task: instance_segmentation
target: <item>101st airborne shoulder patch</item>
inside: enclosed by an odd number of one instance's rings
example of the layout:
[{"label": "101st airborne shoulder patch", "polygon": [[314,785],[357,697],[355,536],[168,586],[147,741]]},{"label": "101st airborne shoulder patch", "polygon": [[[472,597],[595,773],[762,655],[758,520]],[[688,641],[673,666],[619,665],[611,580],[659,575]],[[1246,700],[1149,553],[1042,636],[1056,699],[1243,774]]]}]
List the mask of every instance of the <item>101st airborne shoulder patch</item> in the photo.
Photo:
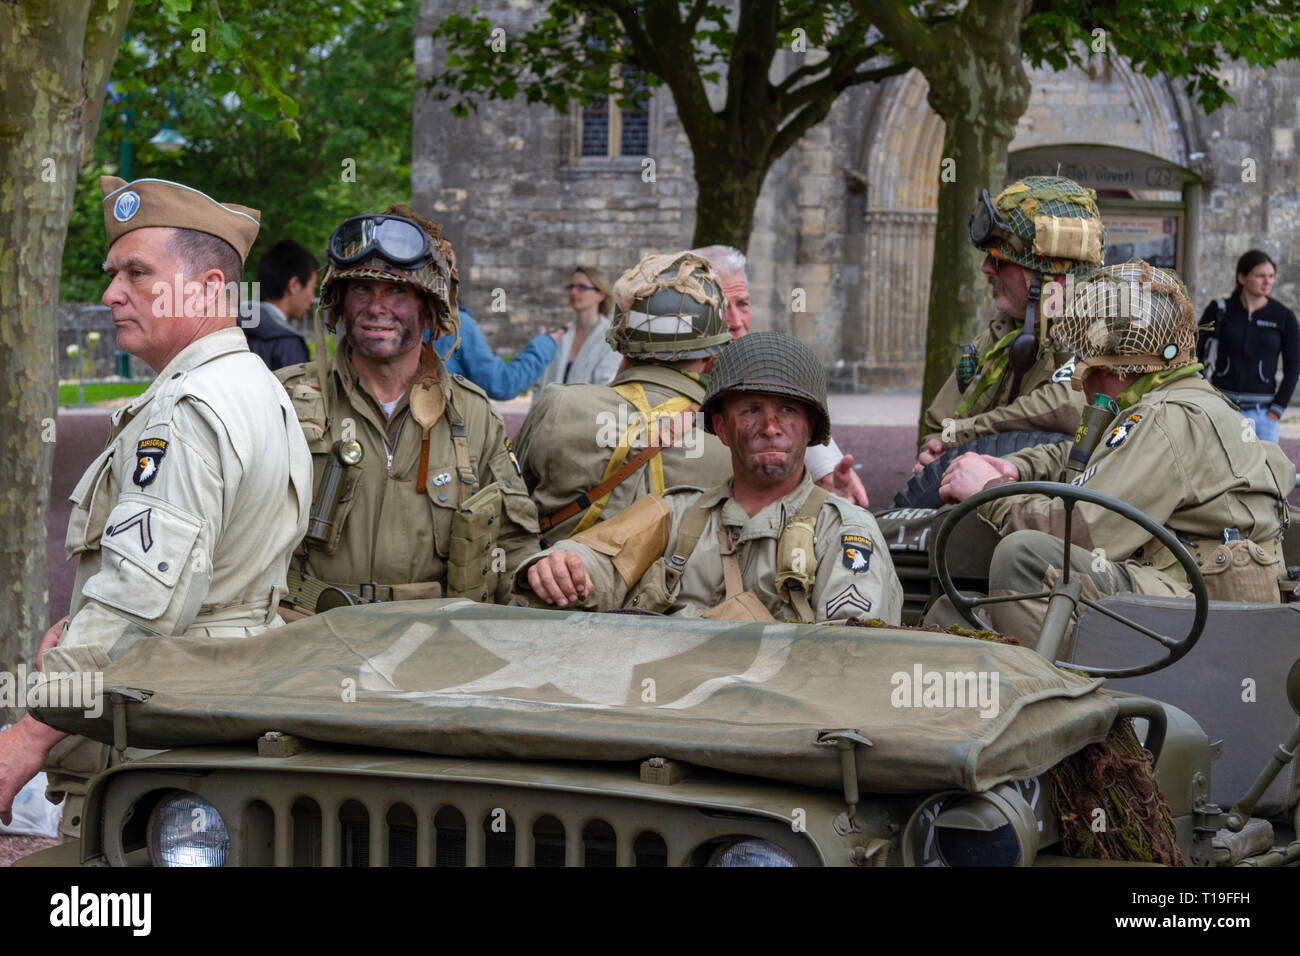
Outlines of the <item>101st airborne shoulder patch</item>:
[{"label": "101st airborne shoulder patch", "polygon": [[510,438],[506,436],[505,441],[505,446],[510,460],[518,475],[522,478],[522,469],[514,452]]},{"label": "101st airborne shoulder patch", "polygon": [[841,535],[842,561],[844,567],[856,573],[862,573],[868,570],[874,546],[873,542],[866,536],[846,533]]},{"label": "101st airborne shoulder patch", "polygon": [[1121,423],[1113,428],[1105,443],[1107,448],[1115,449],[1124,443],[1136,427],[1143,419],[1143,415],[1139,413],[1133,413]]},{"label": "101st airborne shoulder patch", "polygon": [[156,477],[167,448],[168,441],[158,438],[142,439],[137,446],[136,458],[137,462],[133,477],[134,483],[141,487],[148,486]]}]

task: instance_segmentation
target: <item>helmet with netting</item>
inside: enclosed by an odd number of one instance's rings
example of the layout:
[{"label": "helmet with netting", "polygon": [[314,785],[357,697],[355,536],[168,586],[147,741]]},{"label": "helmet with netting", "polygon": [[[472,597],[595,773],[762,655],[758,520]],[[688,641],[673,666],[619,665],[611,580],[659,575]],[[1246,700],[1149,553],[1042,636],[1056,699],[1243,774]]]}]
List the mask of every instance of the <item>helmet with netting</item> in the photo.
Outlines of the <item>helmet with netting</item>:
[{"label": "helmet with netting", "polygon": [[[385,210],[385,214],[406,218],[417,224],[430,237],[432,257],[425,265],[411,267],[394,265],[377,253],[360,262],[341,267],[329,262],[320,283],[319,306],[329,329],[333,331],[342,313],[343,294],[349,279],[370,279],[407,285],[424,294],[432,316],[434,337],[457,334],[459,325],[457,302],[458,278],[451,243],[442,233],[440,225],[415,215],[403,204],[395,204]],[[362,246],[359,241],[339,251],[346,257],[360,250]]]},{"label": "helmet with netting", "polygon": [[992,202],[1011,234],[988,250],[996,257],[1046,275],[1085,275],[1103,264],[1105,253],[1105,230],[1098,209],[1095,191],[1067,178],[1056,176],[1029,176],[1004,188]]},{"label": "helmet with netting", "polygon": [[763,392],[790,396],[810,405],[814,415],[810,444],[827,444],[831,438],[825,370],[810,348],[794,337],[776,332],[756,332],[739,338],[721,353],[711,371],[709,387],[700,410],[707,432],[714,434],[711,415],[722,410],[723,398],[728,392]]},{"label": "helmet with netting", "polygon": [[692,253],[650,254],[620,277],[613,288],[614,316],[606,338],[611,347],[632,359],[653,358],[674,361],[701,358],[717,354],[732,340],[724,319],[725,300],[717,278],[706,260]]},{"label": "helmet with netting", "polygon": [[1105,366],[1122,375],[1160,371],[1185,366],[1196,361],[1196,316],[1181,279],[1171,271],[1154,267],[1144,261],[1136,260],[1102,268],[1075,284],[1066,301],[1065,314],[1054,322],[1049,336],[1061,347],[1075,353],[1074,387],[1081,388],[1083,375],[1090,366]]}]

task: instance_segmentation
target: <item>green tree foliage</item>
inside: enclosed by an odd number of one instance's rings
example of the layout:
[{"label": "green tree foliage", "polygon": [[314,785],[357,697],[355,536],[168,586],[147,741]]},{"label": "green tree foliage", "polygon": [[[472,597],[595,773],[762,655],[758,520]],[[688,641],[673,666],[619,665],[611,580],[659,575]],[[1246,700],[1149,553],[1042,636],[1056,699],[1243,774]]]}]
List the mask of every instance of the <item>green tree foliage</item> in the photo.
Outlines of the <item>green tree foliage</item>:
[{"label": "green tree foliage", "polygon": [[[131,139],[132,178],[155,177],[188,183],[220,199],[261,209],[262,229],[248,260],[251,277],[261,251],[283,237],[295,238],[321,258],[330,231],[345,217],[409,198],[412,105],[414,70],[411,34],[419,0],[372,0],[357,2],[271,0],[267,2],[219,5],[194,13],[175,12],[165,4],[139,10],[129,23],[95,144],[94,159],[81,173],[63,261],[63,301],[97,301],[103,290],[104,237],[99,175],[118,174],[122,140]],[[180,152],[162,153],[148,142],[166,123],[182,134],[187,144]],[[247,63],[248,50],[256,50],[257,63]],[[193,31],[204,30],[202,44]]]}]

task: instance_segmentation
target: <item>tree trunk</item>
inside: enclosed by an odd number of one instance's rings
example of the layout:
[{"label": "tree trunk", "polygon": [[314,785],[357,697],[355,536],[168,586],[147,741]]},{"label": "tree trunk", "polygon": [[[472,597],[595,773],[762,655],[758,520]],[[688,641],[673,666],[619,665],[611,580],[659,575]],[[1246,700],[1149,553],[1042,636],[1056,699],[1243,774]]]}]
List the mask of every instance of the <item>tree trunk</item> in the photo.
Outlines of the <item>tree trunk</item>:
[{"label": "tree trunk", "polygon": [[968,222],[982,187],[996,195],[1005,171],[1007,149],[1019,120],[1027,108],[1031,87],[1021,59],[1019,32],[1023,5],[1002,0],[972,0],[958,20],[936,32],[944,53],[941,63],[918,64],[930,83],[929,101],[946,123],[931,282],[922,406],[923,411],[954,369],[959,344],[972,338],[976,327],[991,315],[992,303],[980,268],[984,255],[970,243]]},{"label": "tree trunk", "polygon": [[756,206],[767,169],[745,175],[736,173],[737,163],[724,156],[721,162],[712,161],[718,154],[710,150],[695,150],[695,175],[697,188],[696,219],[692,243],[695,248],[710,245],[729,245],[745,253],[752,230]]},{"label": "tree trunk", "polygon": [[[0,34],[6,46],[0,69],[0,287],[0,381],[5,394],[0,402],[0,442],[5,464],[0,470],[0,525],[4,527],[0,563],[0,671],[13,671],[19,662],[30,661],[49,622],[46,525],[57,412],[56,320],[63,249],[84,149],[94,140],[108,78],[132,7],[132,0],[88,0],[54,3],[38,0],[0,3]],[[0,724],[16,716],[0,709]]]}]

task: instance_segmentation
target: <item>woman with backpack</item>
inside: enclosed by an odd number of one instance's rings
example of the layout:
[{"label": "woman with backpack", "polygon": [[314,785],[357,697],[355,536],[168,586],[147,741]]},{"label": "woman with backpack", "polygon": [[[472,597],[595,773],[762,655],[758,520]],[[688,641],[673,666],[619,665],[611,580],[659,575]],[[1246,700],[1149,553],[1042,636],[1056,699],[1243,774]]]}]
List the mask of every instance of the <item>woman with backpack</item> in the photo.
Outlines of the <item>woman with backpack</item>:
[{"label": "woman with backpack", "polygon": [[[1230,297],[1213,301],[1201,316],[1197,355],[1206,366],[1212,384],[1241,409],[1244,415],[1253,421],[1257,437],[1276,442],[1279,434],[1279,422],[1290,401],[1300,375],[1300,327],[1293,312],[1269,295],[1276,277],[1276,265],[1262,250],[1249,250],[1237,262],[1236,288]],[[1283,373],[1281,384],[1275,383],[1279,355],[1282,359]]]}]

